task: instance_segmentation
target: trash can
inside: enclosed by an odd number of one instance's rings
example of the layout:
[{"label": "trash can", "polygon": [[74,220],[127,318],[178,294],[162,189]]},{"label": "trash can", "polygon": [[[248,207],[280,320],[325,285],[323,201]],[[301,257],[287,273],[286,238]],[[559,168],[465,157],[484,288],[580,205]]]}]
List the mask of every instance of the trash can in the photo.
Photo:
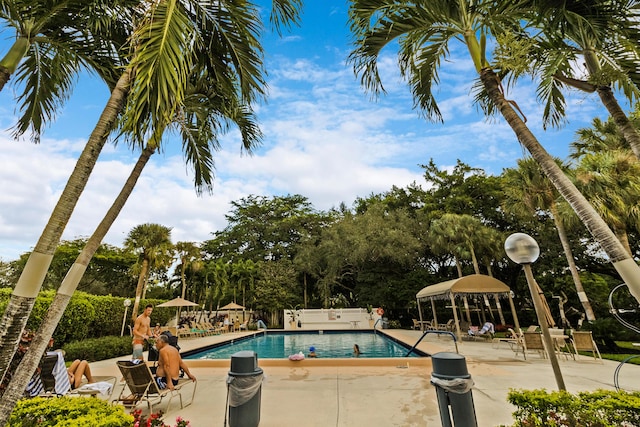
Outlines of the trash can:
[{"label": "trash can", "polygon": [[[471,390],[473,386],[473,380],[468,372],[465,357],[457,353],[441,352],[432,355],[432,370],[431,384],[435,385],[442,424],[443,427],[477,427],[477,423]],[[454,418],[452,424],[450,415]]]},{"label": "trash can", "polygon": [[229,427],[258,427],[260,418],[261,387],[263,378],[263,370],[257,366],[257,354],[253,351],[241,351],[234,353],[231,357],[231,365],[227,380],[228,392],[228,403]]}]

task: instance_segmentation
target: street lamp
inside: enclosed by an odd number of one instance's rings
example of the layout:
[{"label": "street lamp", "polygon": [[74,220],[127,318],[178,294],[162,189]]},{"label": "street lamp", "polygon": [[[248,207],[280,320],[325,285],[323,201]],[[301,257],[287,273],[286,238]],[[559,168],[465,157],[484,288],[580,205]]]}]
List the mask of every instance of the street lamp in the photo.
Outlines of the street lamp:
[{"label": "street lamp", "polygon": [[121,336],[123,336],[124,332],[127,315],[128,309],[131,304],[131,300],[129,299],[125,299],[123,303],[125,308],[123,319],[121,332]]},{"label": "street lamp", "polygon": [[538,259],[540,252],[537,242],[530,236],[524,233],[514,233],[507,238],[504,245],[506,253],[511,260],[523,266],[527,282],[533,301],[535,310],[545,344],[546,349],[555,377],[559,390],[566,390],[566,389],[549,331],[547,320],[544,313],[540,296],[536,287],[536,283],[532,273],[531,264]]}]

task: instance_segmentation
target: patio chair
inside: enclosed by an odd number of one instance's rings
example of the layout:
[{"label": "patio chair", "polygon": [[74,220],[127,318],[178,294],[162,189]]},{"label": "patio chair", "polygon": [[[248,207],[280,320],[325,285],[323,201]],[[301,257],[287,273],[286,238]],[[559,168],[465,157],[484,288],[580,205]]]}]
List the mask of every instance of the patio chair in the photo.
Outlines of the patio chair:
[{"label": "patio chair", "polygon": [[525,361],[526,359],[526,355],[524,339],[522,333],[521,328],[517,334],[512,328],[508,328],[509,336],[504,338],[494,338],[493,342],[497,344],[503,343],[507,343],[513,352],[514,350],[516,357],[521,350]]},{"label": "patio chair", "polygon": [[570,340],[572,346],[574,350],[576,358],[580,357],[578,351],[591,352],[593,356],[595,361],[599,360],[602,364],[602,358],[600,354],[599,350],[594,340],[593,341],[592,331],[574,331]]},{"label": "patio chair", "polygon": [[413,318],[412,320],[413,324],[412,329],[415,330],[421,330],[420,320]]},{"label": "patio chair", "polygon": [[[180,379],[178,384],[174,390],[166,389],[159,389],[156,383],[155,379],[146,363],[135,363],[128,361],[116,361],[117,365],[124,378],[127,387],[122,390],[118,398],[114,399],[113,403],[119,402],[133,410],[139,403],[146,402],[149,412],[153,413],[153,403],[159,404],[165,396],[170,396],[164,412],[168,412],[172,399],[177,395],[180,401],[180,408],[182,409],[192,403],[194,399],[197,385],[197,382],[187,379]],[[184,385],[193,382],[194,386],[190,401],[184,406],[181,392]]]},{"label": "patio chair", "polygon": [[524,348],[525,351],[534,350],[538,352],[543,358],[547,357],[546,349],[544,345],[544,342],[542,338],[542,334],[539,332],[529,332],[525,331],[523,334]]},{"label": "patio chair", "polygon": [[116,376],[93,376],[95,383],[89,384],[84,377],[80,386],[76,389],[72,389],[70,383],[68,374],[62,354],[57,352],[48,352],[43,358],[40,365],[40,373],[32,379],[27,387],[27,389],[32,396],[49,397],[72,395],[96,395],[100,393],[107,395],[106,399],[108,400],[116,384]]}]

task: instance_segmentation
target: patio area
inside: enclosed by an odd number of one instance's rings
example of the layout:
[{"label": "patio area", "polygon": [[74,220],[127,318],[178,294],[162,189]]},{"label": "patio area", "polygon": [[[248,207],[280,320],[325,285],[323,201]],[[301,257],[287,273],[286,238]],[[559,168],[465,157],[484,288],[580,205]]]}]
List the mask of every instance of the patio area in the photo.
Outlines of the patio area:
[{"label": "patio area", "polygon": [[[258,364],[264,370],[265,378],[262,387],[260,427],[290,425],[352,427],[370,425],[393,426],[441,426],[435,390],[430,381],[432,370],[430,360],[398,359],[375,365],[365,359],[357,359],[360,363],[343,366],[327,363],[321,359],[300,362],[258,360]],[[505,401],[509,388],[557,390],[552,370],[548,360],[534,353],[529,354],[526,361],[505,346],[494,346],[491,342],[465,341],[458,343],[459,351],[466,358],[468,369],[475,383],[472,393],[479,426],[510,425],[513,421],[511,414],[515,408]],[[191,371],[198,379],[198,390],[193,404],[181,410],[175,398],[165,417],[166,422],[173,425],[177,415],[189,421],[193,427],[224,425],[229,362],[209,364],[198,361],[188,361]],[[613,376],[618,363],[613,361],[596,362],[582,355],[577,361],[561,359],[560,364],[568,391],[573,392],[601,389],[615,390]],[[455,352],[455,347],[451,338],[429,335],[417,347],[426,353]],[[201,347],[247,333],[235,333],[209,337],[179,340],[183,351]],[[625,366],[621,387],[640,389],[640,366]],[[120,358],[92,363],[92,369],[96,375],[118,374],[115,362]],[[407,330],[384,330],[395,338],[412,345],[420,338],[422,332]],[[164,402],[157,407],[164,410],[166,406]]]}]

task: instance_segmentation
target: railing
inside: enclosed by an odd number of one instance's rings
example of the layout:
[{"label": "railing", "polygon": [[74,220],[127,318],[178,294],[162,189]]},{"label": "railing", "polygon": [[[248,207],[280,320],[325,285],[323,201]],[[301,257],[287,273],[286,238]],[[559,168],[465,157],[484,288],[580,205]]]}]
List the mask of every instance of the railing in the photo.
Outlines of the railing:
[{"label": "railing", "polygon": [[[458,349],[457,340],[457,339],[454,333],[449,331],[448,331],[426,330],[414,345],[407,353],[404,357],[407,357],[412,353],[422,340],[427,334],[432,333],[440,335],[440,334],[449,335],[453,338],[455,346],[456,352],[457,353],[459,353]],[[426,355],[430,356],[432,355],[428,354]]]}]

